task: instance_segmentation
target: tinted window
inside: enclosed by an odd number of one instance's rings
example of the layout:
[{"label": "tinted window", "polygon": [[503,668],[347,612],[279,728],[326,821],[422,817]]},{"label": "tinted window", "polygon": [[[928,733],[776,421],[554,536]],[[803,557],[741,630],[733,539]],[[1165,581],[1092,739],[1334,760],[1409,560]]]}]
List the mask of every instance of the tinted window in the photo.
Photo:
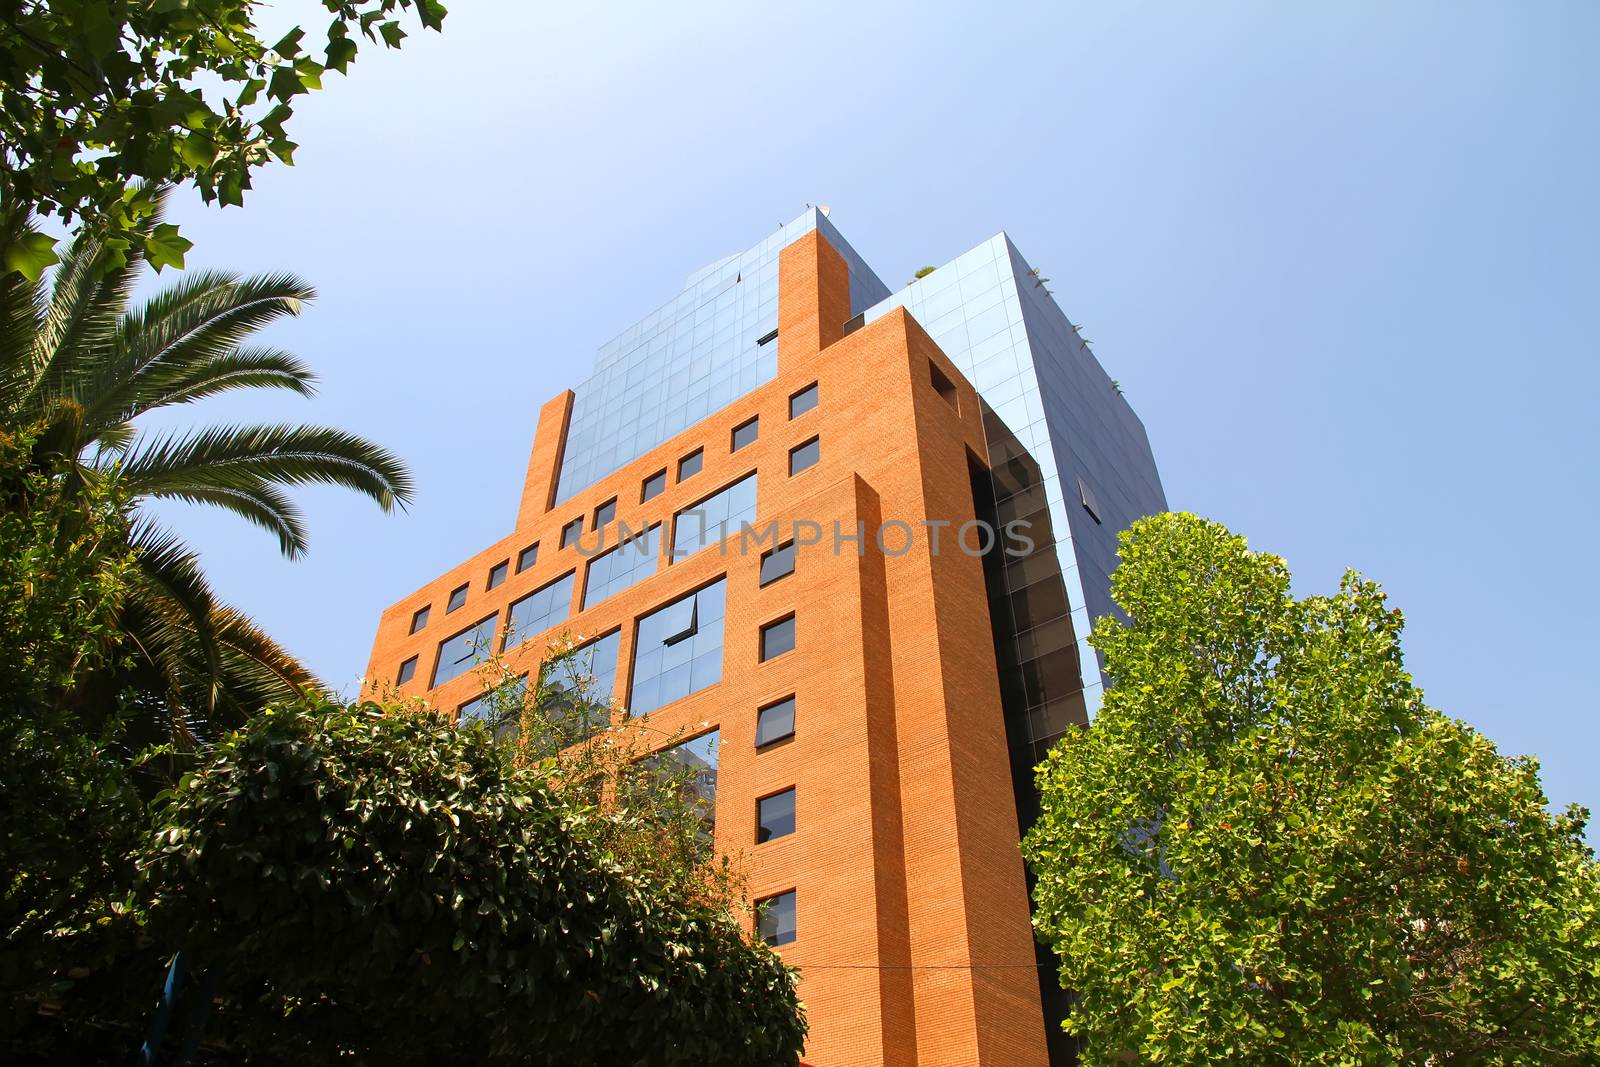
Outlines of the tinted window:
[{"label": "tinted window", "polygon": [[752,418],[733,429],[731,440],[731,450],[736,451],[756,441],[759,433],[759,418]]},{"label": "tinted window", "polygon": [[758,932],[763,941],[770,945],[777,946],[793,942],[796,938],[796,892],[790,891],[757,902],[758,916]]},{"label": "tinted window", "polygon": [[665,469],[648,477],[642,482],[641,493],[641,502],[645,502],[661,494],[666,487],[667,475]]},{"label": "tinted window", "polygon": [[503,583],[509,573],[509,561],[502,561],[491,568],[487,579],[486,588],[491,590]]},{"label": "tinted window", "polygon": [[699,472],[703,465],[703,450],[697,450],[680,459],[678,466],[678,480],[681,481]]},{"label": "tinted window", "polygon": [[511,604],[508,616],[508,630],[504,647],[509,649],[565,620],[569,614],[574,575],[569,573]]},{"label": "tinted window", "polygon": [[656,524],[640,535],[592,559],[588,564],[582,605],[585,609],[637,583],[655,572],[658,563],[661,525]]},{"label": "tinted window", "polygon": [[570,522],[564,526],[561,534],[560,547],[565,548],[577,543],[583,533],[584,521],[581,517]]},{"label": "tinted window", "polygon": [[491,653],[491,645],[498,614],[492,614],[476,624],[441,642],[438,659],[432,682],[434,688],[470,670],[479,663],[487,659]]},{"label": "tinted window", "polygon": [[464,606],[467,602],[468,584],[464,584],[451,591],[448,599],[446,611],[450,613]]},{"label": "tinted window", "polygon": [[497,737],[505,737],[517,732],[527,686],[527,676],[523,675],[503,687],[497,692],[484,694],[460,706],[456,725],[462,728],[475,721],[482,721],[489,725]]},{"label": "tinted window", "polygon": [[763,627],[761,631],[761,660],[765,661],[793,650],[795,646],[795,618],[791,616]]},{"label": "tinted window", "polygon": [[594,528],[598,530],[611,522],[615,518],[617,502],[614,498],[597,507],[594,514]]},{"label": "tinted window", "polygon": [[819,439],[813,439],[793,449],[790,454],[790,475],[797,474],[815,465],[820,457]]},{"label": "tinted window", "polygon": [[410,633],[415,633],[426,626],[429,618],[430,610],[430,606],[424,606],[416,611],[413,616],[410,629]]},{"label": "tinted window", "polygon": [[647,772],[670,782],[674,787],[685,791],[700,809],[707,832],[714,829],[716,818],[716,795],[718,771],[720,730],[713,731],[659,752],[641,761],[641,765]]},{"label": "tinted window", "polygon": [[792,419],[811,410],[817,406],[818,400],[818,385],[814,383],[806,388],[792,395],[790,399],[790,418]]},{"label": "tinted window", "polygon": [[639,619],[637,627],[629,708],[632,715],[641,715],[711,685],[721,679],[724,605],[724,581],[720,581],[671,603]]},{"label": "tinted window", "polygon": [[794,572],[795,566],[795,546],[793,541],[765,553],[762,557],[760,567],[759,584],[764,586]]},{"label": "tinted window", "polygon": [[793,735],[795,724],[795,697],[789,697],[779,702],[759,710],[757,722],[755,743],[759,747]]},{"label": "tinted window", "polygon": [[517,563],[517,569],[519,573],[527,569],[536,563],[538,555],[538,547],[537,543],[525,548],[519,553]]},{"label": "tinted window", "polygon": [[396,685],[403,685],[408,682],[414,677],[417,664],[417,657],[413,656],[402,663],[399,668],[396,680]]},{"label": "tinted window", "polygon": [[744,523],[755,519],[757,479],[753,473],[738,482],[676,513],[674,520],[673,559],[681,559],[707,546],[739,533]]},{"label": "tinted window", "polygon": [[760,799],[757,804],[758,809],[757,844],[792,834],[795,829],[795,790],[791,788],[782,792]]}]

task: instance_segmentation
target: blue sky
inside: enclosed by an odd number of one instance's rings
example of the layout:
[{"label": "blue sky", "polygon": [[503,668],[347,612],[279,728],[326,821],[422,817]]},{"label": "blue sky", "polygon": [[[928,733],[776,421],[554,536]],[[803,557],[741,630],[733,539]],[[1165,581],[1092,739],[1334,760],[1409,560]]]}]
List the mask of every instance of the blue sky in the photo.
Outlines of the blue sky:
[{"label": "blue sky", "polygon": [[[196,245],[189,264],[300,272],[321,289],[320,301],[270,339],[305,356],[324,376],[318,400],[222,401],[184,415],[329,422],[366,433],[407,457],[421,486],[412,511],[394,517],[330,490],[300,494],[312,520],[312,553],[299,564],[280,562],[272,538],[229,517],[166,509],[200,548],[218,587],[332,682],[354,692],[381,608],[510,529],[540,403],[588,376],[595,348],[676,292],[691,269],[752,244],[812,202],[832,205],[834,222],[892,287],[1003,229],[1038,267],[1146,423],[1171,505],[1215,518],[1288,559],[1302,592],[1331,590],[1347,565],[1381,581],[1408,619],[1408,664],[1434,704],[1482,729],[1508,752],[1538,756],[1552,801],[1597,807],[1596,560],[1600,274],[1597,6],[1587,3],[1252,5],[1037,4],[537,5],[460,1],[441,35],[416,33],[399,54],[367,55],[299,109],[296,166],[262,174],[244,209],[210,210],[185,193],[173,213]],[[320,4],[286,3],[271,15],[321,25]]]}]

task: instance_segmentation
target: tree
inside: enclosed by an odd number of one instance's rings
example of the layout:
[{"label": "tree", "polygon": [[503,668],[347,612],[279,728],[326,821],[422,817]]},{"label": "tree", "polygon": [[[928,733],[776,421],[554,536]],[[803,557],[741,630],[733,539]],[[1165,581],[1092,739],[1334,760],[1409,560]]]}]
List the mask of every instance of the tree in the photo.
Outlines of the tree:
[{"label": "tree", "polygon": [[[246,343],[254,332],[298,310],[316,294],[307,283],[290,275],[241,276],[214,270],[193,274],[134,309],[128,304],[143,258],[137,248],[114,253],[110,241],[86,229],[71,245],[47,286],[14,273],[0,274],[0,428],[38,427],[36,449],[60,456],[69,479],[82,483],[114,478],[134,508],[131,539],[138,561],[118,616],[126,657],[113,657],[119,671],[79,690],[81,707],[110,709],[116,693],[132,686],[142,701],[134,720],[152,728],[145,739],[174,738],[187,743],[217,726],[233,723],[272,700],[290,699],[316,685],[310,673],[242,614],[218,602],[189,547],[136,508],[141,499],[171,499],[222,507],[274,533],[284,554],[294,557],[307,548],[306,524],[283,488],[304,483],[333,484],[359,491],[387,510],[411,498],[411,476],[396,456],[353,434],[331,428],[289,425],[227,425],[183,432],[139,433],[135,422],[143,415],[236,389],[283,389],[303,395],[314,393],[315,375],[291,353]],[[140,232],[154,233],[161,219],[159,196]],[[24,220],[12,218],[13,233],[27,230]]]},{"label": "tree", "polygon": [[720,912],[622,864],[594,842],[606,836],[588,824],[609,817],[602,806],[570,803],[538,769],[516,768],[482,724],[460,729],[437,713],[323,704],[271,709],[216,745],[204,765],[172,791],[160,811],[155,840],[141,859],[151,933],[220,978],[214,1039],[235,1055],[306,1063],[345,1057],[403,1063],[500,1061],[540,1064],[742,1064],[794,1062],[805,1033],[791,974],[766,946],[747,944],[740,926]]},{"label": "tree", "polygon": [[1401,664],[1401,618],[1375,583],[1347,573],[1336,596],[1293,597],[1283,560],[1248,550],[1245,540],[1191,515],[1165,515],[1139,521],[1122,538],[1113,594],[1131,621],[1101,620],[1093,635],[1112,681],[1094,726],[1063,739],[1039,769],[1044,811],[1024,846],[1035,876],[1036,928],[1061,957],[1061,982],[1077,995],[1065,1027],[1083,1039],[1085,1063],[1225,1061],[1286,1064],[1593,1063],[1600,1055],[1600,875],[1582,837],[1587,811],[1550,816],[1532,760],[1504,758],[1474,730],[1429,708]]},{"label": "tree", "polygon": [[[446,10],[437,0],[322,0],[332,17],[320,57],[305,49],[305,30],[296,26],[271,45],[258,35],[255,0],[0,0],[0,209],[32,211],[104,233],[106,253],[114,259],[135,251],[157,268],[181,265],[189,244],[172,225],[155,220],[154,186],[192,181],[207,202],[240,205],[254,171],[274,160],[290,164],[295,146],[284,132],[296,97],[316,89],[327,70],[345,73],[356,57],[359,37],[397,49],[406,35],[397,16],[413,9],[423,27],[439,30]],[[30,230],[0,234],[0,271],[20,271],[33,281],[55,258],[52,239]]]}]

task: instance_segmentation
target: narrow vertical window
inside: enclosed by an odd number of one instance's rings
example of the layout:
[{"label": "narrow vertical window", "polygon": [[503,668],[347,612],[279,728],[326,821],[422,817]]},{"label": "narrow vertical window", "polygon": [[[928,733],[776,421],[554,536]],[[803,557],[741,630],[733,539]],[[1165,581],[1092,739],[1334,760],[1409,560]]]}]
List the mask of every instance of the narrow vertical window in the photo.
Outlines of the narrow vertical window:
[{"label": "narrow vertical window", "polygon": [[796,645],[796,636],[795,617],[791,615],[762,627],[760,634],[760,659],[764,662],[793,650]]},{"label": "narrow vertical window", "polygon": [[486,589],[490,590],[494,589],[504,582],[509,572],[509,561],[501,561],[493,566],[490,570],[487,578]]},{"label": "narrow vertical window", "polygon": [[396,679],[396,685],[403,685],[410,681],[414,676],[418,660],[418,656],[412,656],[401,664],[398,671]]},{"label": "narrow vertical window", "polygon": [[409,632],[413,634],[424,628],[428,623],[430,611],[430,606],[424,606],[417,610],[413,615]]},{"label": "narrow vertical window", "polygon": [[617,501],[615,497],[598,506],[595,510],[593,520],[593,528],[598,530],[609,524],[615,518]]},{"label": "narrow vertical window", "polygon": [[447,602],[446,613],[451,613],[466,605],[469,587],[469,583],[464,583],[451,591]]},{"label": "narrow vertical window", "polygon": [[780,946],[795,941],[797,936],[796,893],[792,890],[755,902],[758,915],[758,934],[767,945]]},{"label": "narrow vertical window", "polygon": [[517,559],[517,570],[519,574],[536,564],[538,556],[538,544],[534,543],[521,550]]},{"label": "narrow vertical window", "polygon": [[757,844],[793,834],[796,826],[796,790],[792,787],[781,792],[757,800]]},{"label": "narrow vertical window", "polygon": [[583,532],[584,524],[584,519],[580,517],[571,521],[563,527],[560,539],[560,547],[564,549],[578,542]]}]

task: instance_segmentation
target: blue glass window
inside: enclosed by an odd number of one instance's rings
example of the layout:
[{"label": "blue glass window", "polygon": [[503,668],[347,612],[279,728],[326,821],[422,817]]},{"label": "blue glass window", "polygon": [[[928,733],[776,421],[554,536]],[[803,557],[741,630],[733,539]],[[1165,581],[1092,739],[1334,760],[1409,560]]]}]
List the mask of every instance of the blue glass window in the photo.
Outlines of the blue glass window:
[{"label": "blue glass window", "polygon": [[796,824],[796,790],[792,788],[760,799],[757,803],[757,843],[762,843],[794,833]]},{"label": "blue glass window", "polygon": [[791,696],[781,701],[760,709],[758,713],[755,744],[760,747],[778,740],[793,736],[795,725],[795,698]]},{"label": "blue glass window", "polygon": [[731,435],[731,451],[737,451],[756,441],[759,435],[759,421],[757,417],[752,418],[734,428]]},{"label": "blue glass window", "polygon": [[726,537],[738,536],[744,522],[753,522],[755,518],[757,479],[754,473],[740,481],[678,512],[674,518],[673,559],[682,559],[707,546],[719,543]]},{"label": "blue glass window", "polygon": [[790,418],[793,419],[817,407],[819,396],[817,382],[790,396]]},{"label": "blue glass window", "polygon": [[633,660],[630,714],[641,715],[712,685],[721,679],[725,584],[722,580],[681,598],[639,619]]},{"label": "blue glass window", "polygon": [[523,675],[511,682],[497,694],[485,693],[461,705],[458,711],[457,726],[464,727],[475,720],[487,723],[498,737],[504,737],[517,731],[528,681],[527,676]]},{"label": "blue glass window", "polygon": [[813,466],[820,460],[820,447],[818,438],[814,438],[791,450],[790,455],[789,474],[795,475]]},{"label": "blue glass window", "polygon": [[509,572],[509,561],[502,561],[490,568],[485,589],[492,590],[503,583]]},{"label": "blue glass window", "polygon": [[464,673],[488,658],[491,652],[491,644],[498,616],[495,612],[472,626],[441,642],[431,687],[436,687]]},{"label": "blue glass window", "polygon": [[793,942],[797,937],[796,904],[796,892],[791,890],[756,902],[759,936],[769,945],[778,946]]},{"label": "blue glass window", "polygon": [[400,666],[397,674],[396,685],[403,685],[409,681],[414,677],[418,659],[418,656],[412,656],[403,662]]},{"label": "blue glass window", "polygon": [[509,649],[565,620],[569,614],[574,578],[574,573],[569,573],[513,603],[508,615],[508,630],[504,647]]},{"label": "blue glass window", "polygon": [[708,834],[715,827],[720,731],[714,730],[657,753],[641,761],[641,765],[649,773],[668,780],[688,792],[701,811]]},{"label": "blue glass window", "polygon": [[464,583],[450,592],[445,613],[450,613],[464,606],[467,600],[469,585]]},{"label": "blue glass window", "polygon": [[560,548],[566,548],[577,543],[582,536],[584,525],[584,519],[580,517],[566,524],[561,531],[560,542]]},{"label": "blue glass window", "polygon": [[575,689],[587,684],[586,696],[593,701],[609,706],[614,696],[615,678],[619,661],[620,631],[613,632],[580,647],[564,660],[553,666],[547,682],[568,689]]},{"label": "blue glass window", "polygon": [[641,487],[641,502],[646,502],[661,494],[666,487],[667,472],[663,470],[655,473],[643,480]]},{"label": "blue glass window", "polygon": [[539,545],[535,543],[523,549],[518,555],[517,568],[518,574],[534,565],[537,561]]},{"label": "blue glass window", "polygon": [[641,534],[592,559],[588,564],[582,608],[586,609],[632,586],[655,572],[658,564],[661,526],[657,523]]},{"label": "blue glass window", "polygon": [[417,632],[426,626],[428,622],[430,611],[430,606],[424,606],[415,612],[412,619],[409,632],[413,634]]}]

